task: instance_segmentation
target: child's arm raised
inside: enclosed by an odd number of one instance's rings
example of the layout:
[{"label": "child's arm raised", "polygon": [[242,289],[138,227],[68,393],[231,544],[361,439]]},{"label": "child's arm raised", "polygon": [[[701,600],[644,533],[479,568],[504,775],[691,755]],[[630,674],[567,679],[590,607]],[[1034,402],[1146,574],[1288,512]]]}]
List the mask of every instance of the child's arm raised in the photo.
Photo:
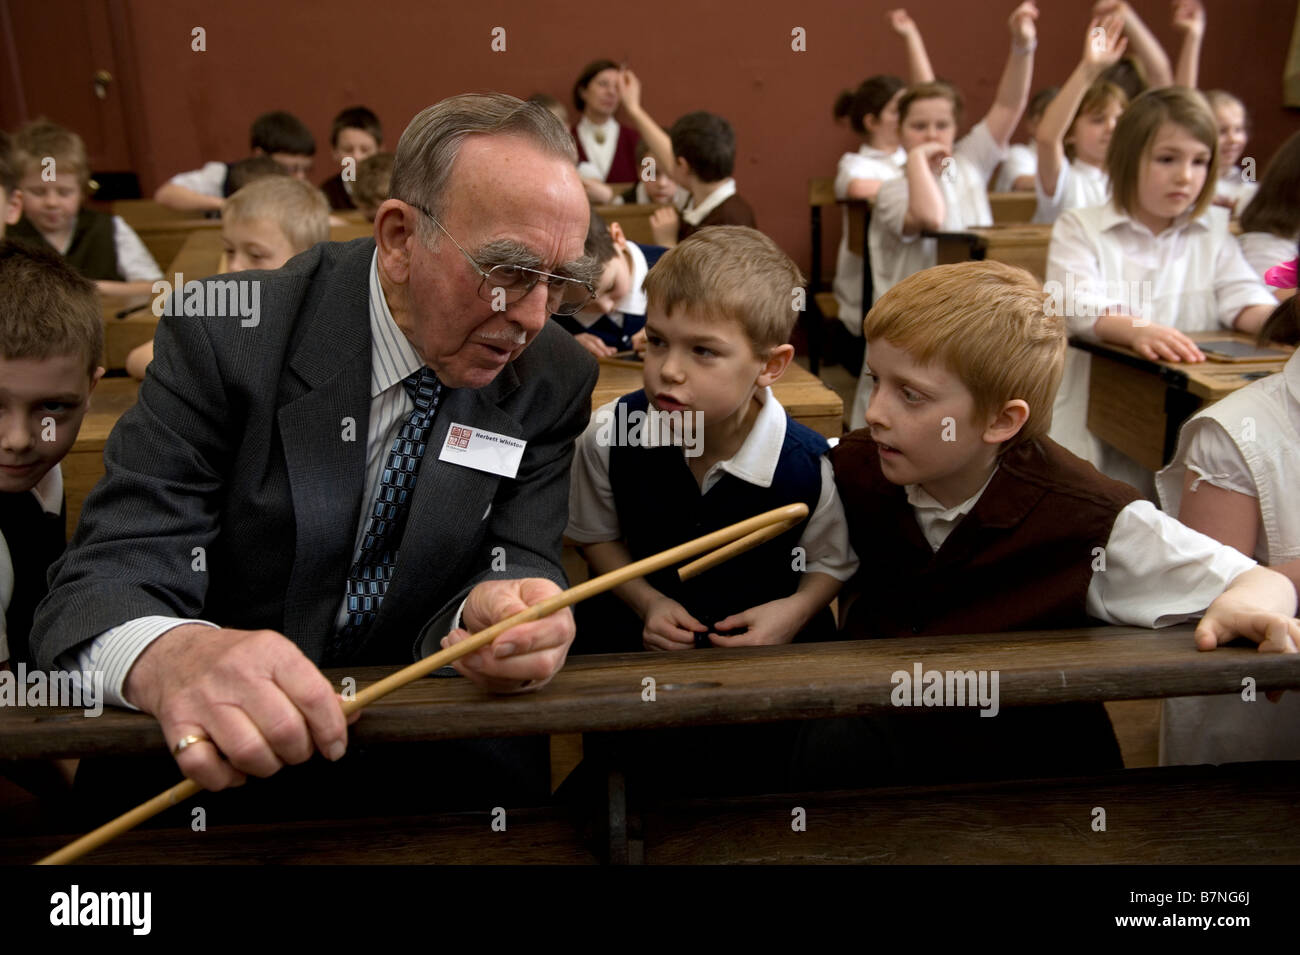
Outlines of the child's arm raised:
[{"label": "child's arm raised", "polygon": [[1200,0],[1174,0],[1173,28],[1183,34],[1183,40],[1174,74],[1174,84],[1193,89],[1197,89],[1200,53],[1206,24],[1205,10]]},{"label": "child's arm raised", "polygon": [[1006,149],[1028,102],[1037,39],[1035,22],[1038,15],[1038,9],[1031,0],[1027,0],[1015,9],[1008,22],[1012,38],[1011,50],[1000,81],[995,101],[983,119],[993,139],[1001,149]]},{"label": "child's arm raised", "polygon": [[1157,88],[1171,85],[1173,81],[1172,73],[1167,55],[1147,26],[1129,4],[1123,0],[1098,0],[1093,7],[1093,16],[1119,15],[1123,18],[1131,52],[1142,68],[1149,88]]},{"label": "child's arm raised", "polygon": [[888,11],[887,19],[894,32],[903,38],[906,47],[909,67],[909,83],[916,84],[932,82],[935,77],[919,28],[903,8]]},{"label": "child's arm raised", "polygon": [[908,204],[903,223],[902,235],[907,236],[916,235],[925,230],[937,230],[941,228],[946,217],[946,204],[932,163],[941,163],[952,156],[942,143],[930,142],[916,147],[908,153],[905,174],[908,185]]},{"label": "child's arm raised", "polygon": [[1073,72],[1046,109],[1036,131],[1037,173],[1044,196],[1055,196],[1061,169],[1066,161],[1064,142],[1073,118],[1088,89],[1107,68],[1119,60],[1128,42],[1121,36],[1122,20],[1117,16],[1093,19],[1088,27],[1083,56]]},{"label": "child's arm raised", "polygon": [[[691,649],[694,645],[694,632],[705,632],[708,628],[697,620],[681,605],[653,587],[643,578],[637,578],[615,588],[613,592],[644,620],[643,641],[647,649]],[[608,573],[632,562],[631,554],[621,540],[583,545],[583,553],[595,575]]]},{"label": "child's arm raised", "polygon": [[657,167],[670,176],[674,170],[674,158],[670,137],[641,106],[642,87],[639,78],[629,68],[620,70],[619,83],[621,105],[627,116],[636,127]]}]

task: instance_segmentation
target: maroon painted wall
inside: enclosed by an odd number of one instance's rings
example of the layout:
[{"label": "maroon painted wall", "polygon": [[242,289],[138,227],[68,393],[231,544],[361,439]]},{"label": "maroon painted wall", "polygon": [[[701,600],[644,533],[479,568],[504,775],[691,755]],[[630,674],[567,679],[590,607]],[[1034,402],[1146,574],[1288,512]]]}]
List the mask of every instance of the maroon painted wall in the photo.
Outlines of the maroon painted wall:
[{"label": "maroon painted wall", "polygon": [[[326,139],[331,117],[341,107],[362,102],[380,113],[392,145],[414,112],[450,93],[491,88],[522,95],[544,90],[567,100],[574,77],[587,60],[604,55],[630,64],[644,80],[646,105],[664,126],[688,109],[707,109],[726,115],[737,128],[739,187],[756,208],[760,225],[806,268],[808,257],[807,179],[833,173],[839,154],[857,146],[852,134],[829,119],[835,93],[875,72],[904,72],[902,46],[883,21],[888,4],[793,4],[780,0],[658,0],[652,3],[594,4],[476,0],[470,4],[408,0],[314,0],[310,3],[256,0],[107,0],[113,11],[124,78],[138,102],[127,107],[142,185],[149,191],[173,172],[196,167],[207,159],[235,159],[247,153],[247,124],[260,111],[281,107],[299,114],[318,135],[317,181],[332,172]],[[1202,61],[1202,87],[1225,87],[1242,96],[1254,114],[1255,132],[1246,152],[1265,163],[1275,147],[1300,126],[1300,114],[1281,108],[1282,70],[1298,5],[1292,0],[1207,0],[1210,31]],[[1009,43],[1005,20],[1015,4],[985,0],[912,0],[907,7],[923,31],[937,72],[963,88],[971,121],[982,115],[992,99]],[[1034,87],[1062,82],[1077,61],[1086,27],[1086,2],[1043,3]],[[1177,60],[1166,0],[1136,0],[1135,5]],[[191,28],[206,28],[207,52],[191,51]],[[806,29],[807,52],[791,51],[793,27]],[[492,52],[492,28],[506,29],[506,52]],[[60,5],[44,3],[54,29]]]}]

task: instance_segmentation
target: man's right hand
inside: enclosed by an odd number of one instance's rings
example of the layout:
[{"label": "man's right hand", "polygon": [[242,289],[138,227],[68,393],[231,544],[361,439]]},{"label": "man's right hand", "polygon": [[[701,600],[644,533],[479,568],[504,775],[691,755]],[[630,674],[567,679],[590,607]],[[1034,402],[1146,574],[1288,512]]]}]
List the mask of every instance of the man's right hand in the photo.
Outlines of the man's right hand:
[{"label": "man's right hand", "polygon": [[298,647],[281,634],[268,630],[250,631],[219,629],[197,624],[177,626],[156,639],[137,659],[123,684],[127,701],[158,718],[169,748],[188,735],[208,738],[185,748],[176,758],[182,772],[206,789],[215,791],[244,783],[247,774],[266,778],[285,765],[306,762],[317,748],[330,759],[339,759],[346,750],[347,723],[333,687]]}]

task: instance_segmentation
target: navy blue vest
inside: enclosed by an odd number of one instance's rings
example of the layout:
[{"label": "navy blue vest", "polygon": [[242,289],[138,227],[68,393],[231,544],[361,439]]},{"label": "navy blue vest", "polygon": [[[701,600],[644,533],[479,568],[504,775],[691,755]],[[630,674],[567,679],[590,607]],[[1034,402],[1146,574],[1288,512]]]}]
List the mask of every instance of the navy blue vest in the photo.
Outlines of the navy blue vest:
[{"label": "navy blue vest", "polygon": [[[614,444],[610,449],[610,480],[624,541],[634,559],[639,559],[777,507],[802,501],[813,512],[821,492],[820,460],[830,447],[824,437],[787,417],[785,437],[771,487],[757,487],[726,472],[703,496],[680,447],[631,447]],[[673,568],[646,577],[651,585],[680,603],[705,625],[757,605],[791,595],[797,590],[804,567],[794,551],[806,526],[807,519],[781,535],[683,583]],[[796,639],[802,641],[834,638],[834,621],[828,609],[818,614]],[[644,390],[620,398],[630,414],[647,411],[649,404]]]},{"label": "navy blue vest", "polygon": [[[583,333],[594,334],[606,344],[620,351],[629,351],[633,348],[632,337],[644,327],[646,319],[644,314],[624,314],[621,327],[607,315],[603,315],[589,327],[585,327],[573,316],[556,315],[551,317],[574,336]],[[637,243],[645,257],[648,268],[652,268],[667,249],[657,245],[646,245]]]},{"label": "navy blue vest", "polygon": [[12,599],[5,613],[11,664],[16,667],[19,662],[32,663],[28,642],[35,609],[48,592],[47,571],[64,550],[66,535],[66,501],[58,516],[47,514],[31,492],[17,493],[0,493],[0,528],[10,553],[14,574]]}]

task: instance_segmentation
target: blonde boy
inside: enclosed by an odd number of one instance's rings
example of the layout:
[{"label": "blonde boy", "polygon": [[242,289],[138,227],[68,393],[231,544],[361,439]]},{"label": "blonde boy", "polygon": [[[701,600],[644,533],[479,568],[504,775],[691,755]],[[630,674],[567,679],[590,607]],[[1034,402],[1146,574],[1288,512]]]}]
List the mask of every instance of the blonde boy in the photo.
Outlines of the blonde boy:
[{"label": "blonde boy", "polygon": [[[1201,616],[1195,642],[1204,650],[1242,635],[1268,649],[1294,653],[1300,643],[1295,591],[1287,579],[1157,510],[1131,487],[1106,477],[1046,437],[1066,348],[1064,320],[1046,309],[1044,291],[1029,273],[995,261],[935,267],[901,281],[877,302],[864,323],[874,386],[864,428],[847,435],[831,455],[852,541],[863,560],[843,619],[844,635],[851,638],[1013,631],[1111,624],[1163,627]],[[975,775],[1006,772],[1040,774],[1119,767],[1119,751],[1100,703],[1004,710],[995,721],[955,721],[918,748],[954,771]],[[997,732],[973,724],[998,723]]]},{"label": "blonde boy", "polygon": [[121,218],[81,207],[90,192],[90,165],[83,140],[73,132],[48,121],[38,121],[21,128],[14,141],[23,216],[9,232],[9,237],[44,246],[65,257],[78,272],[95,282],[100,293],[124,295],[147,293],[162,274],[153,258],[134,231]]},{"label": "blonde boy", "polygon": [[[322,192],[310,184],[290,176],[272,175],[250,182],[227,200],[222,216],[222,241],[227,272],[234,273],[252,269],[271,270],[280,268],[294,256],[329,238],[329,204]],[[127,357],[126,368],[131,376],[142,380],[153,357],[153,341],[135,348]]]},{"label": "blonde boy", "polygon": [[64,549],[67,525],[60,463],[75,441],[93,389],[105,370],[100,366],[103,344],[102,321],[94,287],[51,250],[0,240],[0,664],[30,662],[27,643],[34,610],[47,591],[46,571]]},{"label": "blonde boy", "polygon": [[[648,301],[644,388],[599,408],[576,448],[567,536],[581,543],[594,572],[603,573],[672,545],[774,507],[804,501],[811,517],[781,536],[684,585],[669,573],[631,582],[614,591],[641,620],[631,631],[647,649],[775,644],[834,636],[827,606],[858,564],[848,544],[823,437],[790,419],[770,391],[794,355],[787,340],[797,313],[791,309],[791,293],[803,283],[798,269],[767,237],[745,226],[701,229],[661,258],[644,282]],[[578,641],[585,640],[581,614]]]}]

